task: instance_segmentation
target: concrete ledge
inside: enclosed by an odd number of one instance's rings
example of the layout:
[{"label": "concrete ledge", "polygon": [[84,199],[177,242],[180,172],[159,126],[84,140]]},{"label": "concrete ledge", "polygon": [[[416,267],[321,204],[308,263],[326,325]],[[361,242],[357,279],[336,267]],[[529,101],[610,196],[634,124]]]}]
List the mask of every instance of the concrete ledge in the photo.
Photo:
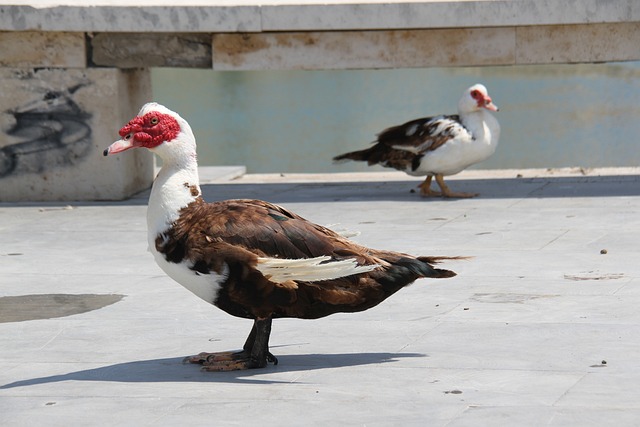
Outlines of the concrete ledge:
[{"label": "concrete ledge", "polygon": [[192,0],[186,5],[177,5],[171,0],[140,0],[133,5],[127,0],[104,0],[98,4],[74,0],[1,0],[0,5],[0,30],[15,31],[37,30],[45,31],[180,32],[249,32],[272,31],[325,31],[391,29],[456,28],[508,26],[552,25],[640,21],[640,4],[634,0],[618,0],[614,2],[605,0],[506,0],[494,1],[478,0],[456,1],[402,1],[392,2],[377,0],[343,2],[339,0],[304,2],[300,0],[272,0],[264,2],[253,0]]},{"label": "concrete ledge", "polygon": [[281,31],[314,30],[322,31],[384,29],[460,28],[481,27],[545,25],[556,25],[607,22],[621,22],[640,19],[640,8],[635,0],[626,0],[613,2],[602,0],[514,0],[488,1],[484,0],[440,1],[354,1],[345,3],[339,0],[335,0],[322,4],[278,4],[263,6],[262,31]]},{"label": "concrete ledge", "polygon": [[207,32],[261,31],[259,6],[221,5],[208,1],[206,6],[179,6],[150,2],[136,2],[133,6],[127,1],[108,1],[103,4],[94,4],[87,2],[61,1],[36,1],[25,2],[8,2],[0,2],[0,30],[11,31],[26,31],[31,30],[48,31],[95,32]]}]

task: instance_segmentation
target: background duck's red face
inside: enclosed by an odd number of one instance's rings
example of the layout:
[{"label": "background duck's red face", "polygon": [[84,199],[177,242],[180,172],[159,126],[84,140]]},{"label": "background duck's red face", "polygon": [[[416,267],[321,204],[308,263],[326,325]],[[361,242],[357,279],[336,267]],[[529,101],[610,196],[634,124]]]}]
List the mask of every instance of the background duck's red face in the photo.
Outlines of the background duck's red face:
[{"label": "background duck's red face", "polygon": [[491,97],[487,94],[486,94],[481,91],[476,89],[477,90],[472,90],[470,94],[472,98],[476,101],[479,108],[485,108],[491,111],[498,111],[498,109],[492,101]]}]

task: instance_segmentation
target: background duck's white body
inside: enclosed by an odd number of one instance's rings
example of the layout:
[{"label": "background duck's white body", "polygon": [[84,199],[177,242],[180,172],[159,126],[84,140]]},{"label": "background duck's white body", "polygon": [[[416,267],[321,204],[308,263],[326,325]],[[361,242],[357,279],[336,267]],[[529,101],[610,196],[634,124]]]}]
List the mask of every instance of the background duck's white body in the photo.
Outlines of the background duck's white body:
[{"label": "background duck's white body", "polygon": [[[422,196],[472,197],[477,194],[470,193],[452,192],[444,182],[443,176],[455,174],[474,164],[484,160],[495,152],[500,134],[500,127],[497,121],[489,111],[498,111],[483,85],[476,84],[465,91],[458,103],[458,115],[443,115],[417,119],[383,130],[371,148],[347,153],[334,157],[334,161],[352,160],[365,161],[370,165],[376,164],[403,171],[412,176],[428,176],[420,186]],[[433,191],[430,187],[431,181],[434,176],[442,192]]]},{"label": "background duck's white body", "polygon": [[486,159],[494,153],[498,144],[500,133],[500,126],[494,116],[485,110],[481,110],[476,112],[462,116],[460,121],[464,127],[460,126],[461,130],[449,140],[435,150],[426,152],[417,169],[413,170],[409,167],[404,171],[413,176],[423,176],[429,174],[455,175],[470,166]]}]

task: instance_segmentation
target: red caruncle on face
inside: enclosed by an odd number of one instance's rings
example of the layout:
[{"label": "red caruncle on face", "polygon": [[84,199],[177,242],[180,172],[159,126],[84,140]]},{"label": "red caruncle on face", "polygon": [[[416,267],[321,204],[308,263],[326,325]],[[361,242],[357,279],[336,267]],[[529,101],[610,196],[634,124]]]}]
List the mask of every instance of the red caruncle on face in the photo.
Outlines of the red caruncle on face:
[{"label": "red caruncle on face", "polygon": [[136,146],[148,148],[153,148],[164,142],[173,140],[180,133],[180,126],[176,119],[169,115],[157,112],[151,112],[141,116],[136,117],[120,129],[119,133],[122,138],[126,140],[133,138]]}]

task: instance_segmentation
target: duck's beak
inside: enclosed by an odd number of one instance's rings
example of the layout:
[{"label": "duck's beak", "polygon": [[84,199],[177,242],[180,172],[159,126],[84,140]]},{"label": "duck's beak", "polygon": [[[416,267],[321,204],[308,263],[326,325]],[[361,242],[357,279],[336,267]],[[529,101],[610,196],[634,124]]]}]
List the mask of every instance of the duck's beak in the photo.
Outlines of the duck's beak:
[{"label": "duck's beak", "polygon": [[498,107],[493,103],[491,98],[488,96],[486,97],[485,98],[485,103],[484,108],[488,110],[496,112],[499,111]]},{"label": "duck's beak", "polygon": [[135,147],[134,142],[133,144],[134,138],[130,137],[127,139],[122,139],[117,141],[113,143],[108,147],[104,150],[103,155],[105,156],[122,152]]}]

